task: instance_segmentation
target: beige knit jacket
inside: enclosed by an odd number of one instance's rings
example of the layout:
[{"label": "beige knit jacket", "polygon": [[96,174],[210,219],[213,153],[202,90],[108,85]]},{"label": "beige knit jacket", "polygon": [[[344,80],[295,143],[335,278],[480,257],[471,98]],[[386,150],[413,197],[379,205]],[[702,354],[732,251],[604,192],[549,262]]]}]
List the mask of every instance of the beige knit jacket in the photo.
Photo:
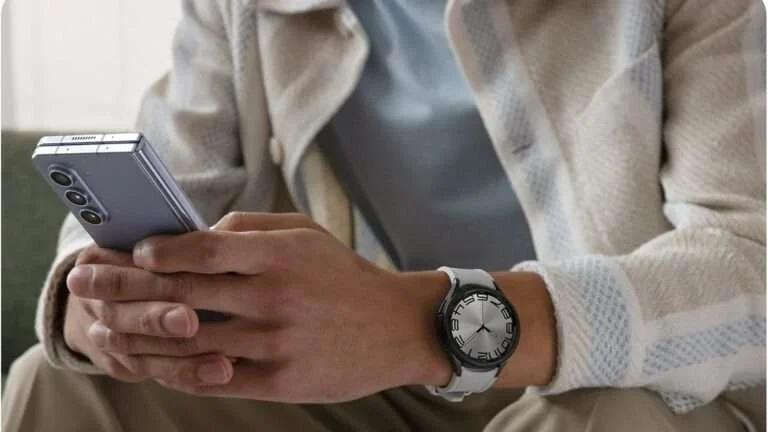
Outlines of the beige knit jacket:
[{"label": "beige knit jacket", "polygon": [[[528,390],[546,395],[583,387],[645,387],[658,392],[674,411],[684,412],[709,401],[725,390],[758,385],[765,380],[765,184],[763,178],[765,99],[764,10],[756,0],[451,0],[446,9],[446,27],[455,56],[471,88],[497,154],[531,225],[538,261],[509,264],[513,269],[539,272],[546,281],[556,312],[559,359],[555,379],[547,386]],[[174,69],[151,88],[143,103],[139,123],[206,220],[212,223],[229,210],[271,211],[291,201],[341,239],[378,263],[386,261],[313,142],[317,132],[331,119],[357,84],[369,47],[366,34],[344,0],[186,0],[174,44]],[[57,256],[40,299],[37,330],[52,363],[86,372],[98,372],[68,351],[62,339],[63,277],[78,250],[91,243],[89,237],[70,216],[62,228]]]}]

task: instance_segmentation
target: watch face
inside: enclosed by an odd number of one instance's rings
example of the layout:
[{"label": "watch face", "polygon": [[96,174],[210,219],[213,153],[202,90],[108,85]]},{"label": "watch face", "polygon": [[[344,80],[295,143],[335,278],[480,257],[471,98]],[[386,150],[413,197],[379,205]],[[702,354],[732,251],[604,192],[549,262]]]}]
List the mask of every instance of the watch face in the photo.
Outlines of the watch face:
[{"label": "watch face", "polygon": [[514,309],[511,305],[498,291],[480,286],[469,288],[461,297],[454,298],[445,310],[445,325],[448,330],[447,341],[453,347],[452,351],[462,362],[477,367],[491,369],[504,362],[512,353],[517,346],[519,322]]}]

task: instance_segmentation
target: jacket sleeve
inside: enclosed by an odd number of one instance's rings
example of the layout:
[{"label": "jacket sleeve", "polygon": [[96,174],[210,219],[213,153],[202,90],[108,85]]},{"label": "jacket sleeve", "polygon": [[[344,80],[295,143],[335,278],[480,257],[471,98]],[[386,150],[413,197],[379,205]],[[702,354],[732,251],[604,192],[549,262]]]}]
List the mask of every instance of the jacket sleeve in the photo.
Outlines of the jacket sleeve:
[{"label": "jacket sleeve", "polygon": [[[233,71],[230,44],[230,9],[227,1],[184,0],[182,10],[182,17],[175,34],[173,45],[173,69],[150,88],[143,101],[138,120],[138,129],[146,135],[203,218],[210,224],[226,212],[244,186],[246,175],[242,161],[238,125],[238,113],[234,94]],[[35,327],[48,358],[54,366],[70,368],[81,372],[96,373],[100,371],[80,356],[67,349],[63,339],[63,318],[68,292],[65,285],[65,278],[79,251],[91,244],[92,240],[72,216],[67,216],[61,229],[56,256],[39,300]]]},{"label": "jacket sleeve", "polygon": [[660,180],[665,198],[663,212],[674,228],[623,256],[587,256],[556,262],[524,262],[513,270],[536,271],[546,280],[556,314],[559,355],[557,372],[549,386],[528,389],[531,393],[552,394],[583,387],[645,387],[656,391],[675,412],[682,413],[709,402],[726,390],[754,386],[765,382],[765,197],[764,168],[757,157],[764,154],[765,85],[764,9],[758,1],[705,1],[669,2],[663,38],[664,57],[665,119],[663,133],[665,155]]}]

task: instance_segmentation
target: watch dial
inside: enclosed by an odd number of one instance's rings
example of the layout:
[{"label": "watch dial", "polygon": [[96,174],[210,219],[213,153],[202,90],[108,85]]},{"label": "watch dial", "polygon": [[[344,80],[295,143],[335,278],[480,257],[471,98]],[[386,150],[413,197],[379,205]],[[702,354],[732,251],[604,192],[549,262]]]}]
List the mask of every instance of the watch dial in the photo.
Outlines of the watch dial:
[{"label": "watch dial", "polygon": [[516,320],[509,306],[494,295],[487,292],[475,292],[468,295],[456,303],[450,314],[451,338],[464,354],[479,363],[492,363],[503,358],[515,347],[516,331]]}]

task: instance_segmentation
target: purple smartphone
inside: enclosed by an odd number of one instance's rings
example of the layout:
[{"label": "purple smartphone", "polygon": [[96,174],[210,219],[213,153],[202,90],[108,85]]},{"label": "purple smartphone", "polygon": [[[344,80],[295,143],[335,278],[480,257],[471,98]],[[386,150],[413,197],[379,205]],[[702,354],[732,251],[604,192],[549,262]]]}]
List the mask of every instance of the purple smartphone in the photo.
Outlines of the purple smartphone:
[{"label": "purple smartphone", "polygon": [[[32,155],[33,163],[40,174],[60,199],[100,247],[130,252],[136,243],[147,237],[163,234],[179,234],[208,228],[202,218],[198,215],[161,160],[141,133],[116,133],[62,136],[48,136],[41,138]],[[197,310],[200,320],[215,321],[227,318],[222,314],[210,311]]]}]

